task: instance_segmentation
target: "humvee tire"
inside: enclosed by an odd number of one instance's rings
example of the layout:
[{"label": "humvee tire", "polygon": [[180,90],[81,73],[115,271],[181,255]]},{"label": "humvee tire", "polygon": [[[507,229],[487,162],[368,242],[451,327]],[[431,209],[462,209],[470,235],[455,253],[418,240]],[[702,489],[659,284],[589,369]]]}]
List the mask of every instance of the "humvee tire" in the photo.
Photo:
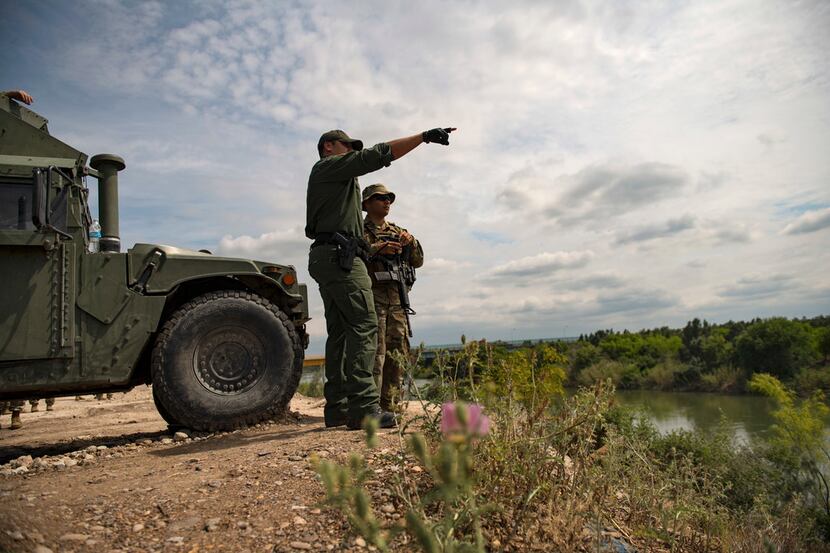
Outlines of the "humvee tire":
[{"label": "humvee tire", "polygon": [[166,410],[166,408],[160,401],[155,387],[151,386],[152,390],[152,394],[155,406],[159,414],[168,425],[171,428],[176,428],[180,426]]},{"label": "humvee tire", "polygon": [[251,292],[229,290],[205,294],[183,305],[165,323],[155,343],[151,364],[154,398],[160,405],[159,411],[168,422],[195,430],[207,431],[230,430],[282,415],[297,388],[302,374],[303,348],[294,326],[285,314],[265,298]]}]

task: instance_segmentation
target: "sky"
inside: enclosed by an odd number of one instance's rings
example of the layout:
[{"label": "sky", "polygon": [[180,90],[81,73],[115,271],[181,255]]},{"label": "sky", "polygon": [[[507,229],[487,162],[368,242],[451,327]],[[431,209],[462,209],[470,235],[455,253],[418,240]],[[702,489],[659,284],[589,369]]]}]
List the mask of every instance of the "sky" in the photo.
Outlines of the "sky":
[{"label": "sky", "polygon": [[387,168],[360,178],[361,186],[382,182],[398,195],[389,218],[419,238],[427,258],[412,291],[414,343],[453,343],[461,338],[516,339],[571,336],[603,328],[631,329],[681,325],[695,317],[717,322],[776,316],[797,317],[830,314],[830,2],[757,0],[596,2],[568,1],[276,2],[151,2],[22,0],[5,2],[0,28],[2,89],[24,88],[36,98],[32,108],[50,120],[50,133],[88,154],[115,153],[127,160],[120,177],[121,243],[161,243],[293,265],[309,288],[311,353],[322,353],[326,330],[319,293],[307,270],[308,239],[304,238],[306,184],[321,132],[340,127],[369,145],[441,126],[457,126],[449,147],[426,143]]}]

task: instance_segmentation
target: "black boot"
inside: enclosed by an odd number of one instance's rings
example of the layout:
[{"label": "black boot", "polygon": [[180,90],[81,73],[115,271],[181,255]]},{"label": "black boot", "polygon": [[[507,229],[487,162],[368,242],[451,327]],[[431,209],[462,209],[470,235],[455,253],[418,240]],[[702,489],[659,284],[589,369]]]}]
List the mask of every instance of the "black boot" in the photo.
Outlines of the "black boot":
[{"label": "black boot", "polygon": [[335,413],[331,414],[325,414],[325,427],[328,428],[338,427],[347,424],[348,418],[345,413]]},{"label": "black boot", "polygon": [[374,409],[357,417],[353,416],[349,417],[346,423],[347,427],[351,430],[358,430],[362,428],[363,420],[368,417],[375,418],[378,422],[379,428],[393,428],[397,426],[397,423],[394,414],[390,412],[381,410],[377,405]]}]

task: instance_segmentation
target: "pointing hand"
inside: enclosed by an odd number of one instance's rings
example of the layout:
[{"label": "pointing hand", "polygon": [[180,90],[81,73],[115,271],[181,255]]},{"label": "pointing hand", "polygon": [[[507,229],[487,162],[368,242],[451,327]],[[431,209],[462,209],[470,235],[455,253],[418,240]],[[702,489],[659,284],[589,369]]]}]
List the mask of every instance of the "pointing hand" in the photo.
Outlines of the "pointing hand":
[{"label": "pointing hand", "polygon": [[449,145],[449,133],[450,133],[458,129],[450,127],[445,128],[436,128],[422,132],[422,138],[425,143],[429,143],[432,142],[444,145]]}]

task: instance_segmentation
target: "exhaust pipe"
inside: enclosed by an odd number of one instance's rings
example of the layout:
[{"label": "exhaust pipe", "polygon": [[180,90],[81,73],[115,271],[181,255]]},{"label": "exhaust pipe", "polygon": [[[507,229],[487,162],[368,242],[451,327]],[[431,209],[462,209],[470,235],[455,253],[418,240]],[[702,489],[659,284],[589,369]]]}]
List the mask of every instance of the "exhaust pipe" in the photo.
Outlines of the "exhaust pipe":
[{"label": "exhaust pipe", "polygon": [[102,229],[102,235],[99,243],[101,252],[120,252],[118,192],[118,177],[117,173],[125,168],[125,162],[120,156],[109,154],[97,154],[90,159],[89,166],[98,171],[99,189],[98,197],[100,222]]}]

